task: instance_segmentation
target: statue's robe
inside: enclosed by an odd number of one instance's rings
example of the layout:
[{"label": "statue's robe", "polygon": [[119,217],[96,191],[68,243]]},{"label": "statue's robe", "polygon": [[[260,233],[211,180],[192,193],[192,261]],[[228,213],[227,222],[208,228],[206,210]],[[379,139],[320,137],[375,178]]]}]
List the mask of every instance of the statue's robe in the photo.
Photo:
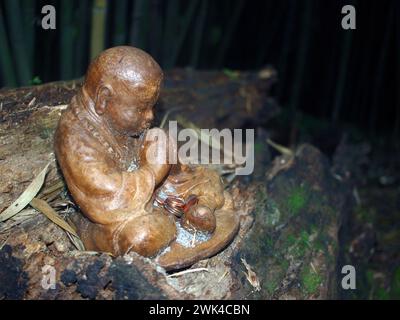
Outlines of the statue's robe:
[{"label": "statue's robe", "polygon": [[152,170],[146,167],[140,167],[132,171],[127,170],[134,158],[138,156],[140,145],[136,139],[132,138],[127,149],[123,149],[105,125],[97,122],[97,117],[91,115],[89,109],[85,107],[79,92],[62,115],[55,136],[55,152],[70,192],[84,215],[78,215],[76,220],[77,230],[87,250],[108,252],[116,256],[125,254],[131,250],[148,257],[155,256],[171,244],[171,250],[161,258],[160,264],[168,268],[182,267],[214,254],[227,245],[237,232],[239,221],[235,214],[231,197],[224,191],[221,179],[217,173],[202,166],[187,167],[183,170],[176,166],[158,189],[173,189],[175,194],[185,199],[192,195],[196,195],[199,206],[207,206],[216,216],[216,228],[212,238],[196,248],[188,249],[172,243],[177,234],[175,217],[164,210],[153,206],[153,195],[157,187]]},{"label": "statue's robe", "polygon": [[115,255],[120,255],[132,250],[146,256],[152,256],[168,245],[176,237],[176,230],[173,218],[153,210],[150,204],[155,187],[155,177],[150,169],[140,168],[131,172],[127,170],[133,154],[120,149],[113,136],[104,125],[97,124],[89,114],[78,94],[72,100],[69,106],[62,114],[55,136],[55,152],[70,192],[87,219],[81,219],[77,222],[78,232],[87,250],[92,250],[109,252]]}]

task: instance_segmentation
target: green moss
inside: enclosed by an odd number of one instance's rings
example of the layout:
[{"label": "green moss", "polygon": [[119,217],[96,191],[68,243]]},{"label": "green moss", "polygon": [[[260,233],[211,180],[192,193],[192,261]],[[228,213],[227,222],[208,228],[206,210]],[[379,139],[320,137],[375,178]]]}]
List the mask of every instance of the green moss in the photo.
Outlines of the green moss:
[{"label": "green moss", "polygon": [[268,197],[267,192],[265,188],[261,186],[258,191],[256,197],[256,211],[264,211],[264,210],[266,206]]},{"label": "green moss", "polygon": [[367,270],[366,272],[366,276],[367,282],[369,286],[373,286],[374,274],[375,273],[371,270]]},{"label": "green moss", "polygon": [[305,246],[310,247],[310,236],[307,231],[303,230],[300,235],[300,242]]},{"label": "green moss", "polygon": [[239,78],[240,74],[238,71],[230,70],[232,69],[225,68],[224,70],[223,68],[223,73],[227,76],[228,76],[230,80],[237,80]]},{"label": "green moss", "polygon": [[33,85],[38,85],[42,84],[42,80],[38,77],[40,76],[35,76],[34,78],[30,80],[30,84]]},{"label": "green moss", "polygon": [[319,239],[316,241],[315,242],[314,246],[317,251],[325,252],[327,251],[326,248],[325,244]]},{"label": "green moss", "polygon": [[290,254],[292,254],[296,259],[305,255],[308,249],[311,249],[310,234],[307,232],[303,230],[300,234],[299,236],[289,235],[286,241],[285,247],[288,248]]},{"label": "green moss", "polygon": [[276,280],[273,280],[266,282],[265,289],[270,296],[274,293],[278,285],[278,281]]},{"label": "green moss", "polygon": [[390,299],[390,295],[388,291],[388,290],[385,289],[381,287],[379,288],[378,288],[375,295],[377,299],[382,300],[386,300]]},{"label": "green moss", "polygon": [[272,249],[274,245],[274,240],[270,237],[266,237],[265,242],[266,246],[267,244],[268,249]]},{"label": "green moss", "polygon": [[302,272],[301,275],[301,280],[302,286],[306,294],[315,294],[322,281],[322,279],[320,275],[316,273],[309,267],[305,267]]},{"label": "green moss", "polygon": [[293,234],[289,234],[286,241],[286,246],[287,248],[295,244],[296,242],[296,238]]},{"label": "green moss", "polygon": [[395,272],[394,275],[394,283],[395,283],[400,286],[400,267],[397,267]]},{"label": "green moss", "polygon": [[319,230],[320,229],[316,226],[318,225],[312,224],[310,227],[310,233],[313,234],[317,234]]},{"label": "green moss", "polygon": [[266,222],[268,226],[275,226],[279,223],[281,215],[281,214],[277,205],[272,199],[269,199],[266,204],[266,208],[267,212],[266,217]]},{"label": "green moss", "polygon": [[395,270],[394,275],[394,277],[392,282],[391,291],[391,298],[394,299],[400,299],[400,267],[399,267]]},{"label": "green moss", "polygon": [[294,188],[294,189],[287,200],[288,208],[289,213],[292,215],[297,215],[300,211],[302,209],[305,207],[307,201],[306,197],[306,193],[304,189],[305,188],[299,187],[298,188]]},{"label": "green moss", "polygon": [[266,210],[267,196],[267,194],[265,188],[261,187],[257,193],[256,198],[256,202],[255,211],[256,219],[260,221],[261,222],[263,216]]},{"label": "green moss", "polygon": [[48,139],[49,138],[53,135],[53,130],[49,128],[44,127],[40,133],[39,136],[44,140]]},{"label": "green moss", "polygon": [[282,269],[283,272],[286,273],[289,267],[289,265],[290,265],[288,260],[284,259],[285,260],[282,260],[280,265]]}]

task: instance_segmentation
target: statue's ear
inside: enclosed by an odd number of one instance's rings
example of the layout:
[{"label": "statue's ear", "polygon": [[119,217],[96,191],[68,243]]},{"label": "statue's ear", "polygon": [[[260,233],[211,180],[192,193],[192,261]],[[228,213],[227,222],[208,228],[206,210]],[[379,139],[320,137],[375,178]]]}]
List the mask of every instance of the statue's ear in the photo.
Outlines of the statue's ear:
[{"label": "statue's ear", "polygon": [[103,85],[99,87],[99,88],[96,95],[95,106],[96,113],[100,115],[104,114],[105,111],[107,106],[107,103],[112,94],[112,87],[108,85]]}]

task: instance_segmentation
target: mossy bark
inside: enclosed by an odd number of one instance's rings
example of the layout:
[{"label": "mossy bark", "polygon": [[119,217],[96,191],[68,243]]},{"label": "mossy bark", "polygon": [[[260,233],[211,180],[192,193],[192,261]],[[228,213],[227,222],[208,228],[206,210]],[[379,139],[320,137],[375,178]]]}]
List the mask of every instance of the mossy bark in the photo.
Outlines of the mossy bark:
[{"label": "mossy bark", "polygon": [[[234,269],[242,286],[237,293],[238,298],[249,297],[259,299],[306,299],[315,298],[324,299],[336,297],[336,267],[338,252],[338,233],[340,218],[345,209],[346,195],[341,189],[342,185],[330,174],[330,166],[326,158],[315,148],[310,145],[302,145],[298,149],[294,158],[279,158],[274,161],[282,169],[276,169],[276,165],[269,170],[277,172],[260,186],[257,203],[254,212],[254,224],[244,241],[236,256]],[[253,267],[253,271],[258,275],[261,285],[261,291],[255,291],[244,274],[241,259],[245,259]]]}]

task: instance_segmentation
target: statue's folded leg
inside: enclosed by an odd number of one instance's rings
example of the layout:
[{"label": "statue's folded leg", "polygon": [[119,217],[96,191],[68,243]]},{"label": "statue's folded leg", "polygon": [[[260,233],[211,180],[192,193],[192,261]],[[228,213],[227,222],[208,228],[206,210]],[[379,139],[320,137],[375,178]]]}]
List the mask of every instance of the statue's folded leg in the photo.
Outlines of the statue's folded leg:
[{"label": "statue's folded leg", "polygon": [[240,225],[239,217],[236,211],[232,210],[225,210],[219,209],[214,212],[216,219],[216,228],[211,238],[207,241],[201,243],[193,247],[186,247],[174,241],[170,246],[170,250],[157,257],[157,262],[167,270],[180,269],[189,266],[198,261],[212,256],[216,254],[227,246],[233,239],[237,233]]},{"label": "statue's folded leg", "polygon": [[168,216],[164,214],[156,212],[134,218],[128,222],[117,236],[120,255],[132,251],[133,251],[143,256],[150,257],[154,256],[169,245],[176,237],[176,226],[172,216]]},{"label": "statue's folded leg", "polygon": [[83,217],[79,217],[79,219],[74,221],[77,226],[79,235],[85,246],[86,250],[108,252],[116,256],[125,254],[131,250],[141,255],[148,257],[154,256],[169,245],[176,237],[176,227],[173,218],[158,212],[142,215],[114,225],[102,225],[94,223]]}]

